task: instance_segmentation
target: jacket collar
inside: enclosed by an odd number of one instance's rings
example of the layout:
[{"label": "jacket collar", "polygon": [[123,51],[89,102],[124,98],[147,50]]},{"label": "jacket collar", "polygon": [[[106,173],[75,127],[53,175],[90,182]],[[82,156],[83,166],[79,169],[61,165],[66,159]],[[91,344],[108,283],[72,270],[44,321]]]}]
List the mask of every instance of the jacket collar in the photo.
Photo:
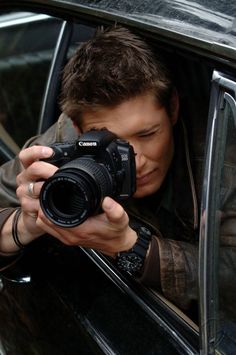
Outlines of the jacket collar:
[{"label": "jacket collar", "polygon": [[195,183],[194,179],[193,174],[192,164],[190,155],[188,137],[186,128],[183,120],[181,118],[174,129],[175,147],[175,154],[172,165],[173,181],[173,206],[174,204],[176,214],[181,218],[183,222],[186,221],[191,223],[193,228],[196,229],[198,225],[198,206]]}]

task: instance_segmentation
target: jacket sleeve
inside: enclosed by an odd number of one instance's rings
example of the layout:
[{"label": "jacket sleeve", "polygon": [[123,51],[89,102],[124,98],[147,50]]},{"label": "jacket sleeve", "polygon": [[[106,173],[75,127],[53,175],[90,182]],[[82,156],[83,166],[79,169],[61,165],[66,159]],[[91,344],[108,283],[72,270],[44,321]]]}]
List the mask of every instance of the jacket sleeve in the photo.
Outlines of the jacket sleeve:
[{"label": "jacket sleeve", "polygon": [[144,284],[154,289],[162,292],[164,296],[182,309],[188,309],[193,300],[197,300],[198,268],[198,245],[199,244],[162,238],[154,236],[153,237],[149,254],[145,264],[144,272],[140,280]]},{"label": "jacket sleeve", "polygon": [[[15,207],[19,205],[19,202],[16,196],[16,177],[22,169],[18,156],[14,159],[4,164],[0,168],[0,208]],[[56,142],[62,142],[68,140],[72,140],[76,138],[76,134],[70,119],[62,113],[57,122],[46,131],[43,135],[39,135],[31,138],[27,141],[23,148],[25,148],[34,145],[50,145]]]},{"label": "jacket sleeve", "polygon": [[[198,300],[198,277],[199,247],[198,242],[188,242],[162,238],[154,236],[151,245],[150,252],[145,264],[144,272],[140,281],[149,287],[162,292],[165,297],[184,310],[188,310],[192,302]],[[219,294],[220,300],[223,307],[224,314],[230,316],[235,313],[235,309],[231,309],[236,292],[236,211],[228,211],[221,216],[219,227],[219,251],[218,268],[219,272],[218,276]]]},{"label": "jacket sleeve", "polygon": [[[15,210],[16,207],[20,205],[16,195],[16,176],[21,172],[22,168],[18,156],[14,159],[0,166],[0,235],[3,226],[6,221]],[[62,142],[60,141],[71,140],[75,138],[75,131],[72,124],[70,119],[63,114],[59,118],[57,122],[51,127],[42,135],[37,136],[33,137],[27,141],[23,148],[25,148],[36,144],[39,145],[51,145],[57,141]],[[21,253],[9,254],[5,254],[0,252],[0,271],[1,271],[10,266],[19,258]]]},{"label": "jacket sleeve", "polygon": [[[14,159],[4,164],[0,168],[0,208],[15,207],[19,205],[19,202],[16,195],[16,176],[21,172],[22,168],[21,164],[17,155]],[[43,136],[34,137],[27,141],[23,148],[25,148],[35,144],[43,144],[44,142]],[[1,224],[0,227],[1,229]]]},{"label": "jacket sleeve", "polygon": [[[6,253],[0,252],[0,272],[11,266],[17,261],[20,256],[21,253]],[[15,210],[15,208],[6,208],[0,210],[0,232],[1,234],[1,230],[5,222]]]}]

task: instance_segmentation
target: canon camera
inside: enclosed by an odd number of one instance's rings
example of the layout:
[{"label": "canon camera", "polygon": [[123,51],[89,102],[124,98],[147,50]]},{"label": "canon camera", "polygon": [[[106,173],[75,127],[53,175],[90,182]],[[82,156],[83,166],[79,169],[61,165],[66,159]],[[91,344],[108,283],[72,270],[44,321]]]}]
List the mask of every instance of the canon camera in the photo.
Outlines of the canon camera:
[{"label": "canon camera", "polygon": [[83,134],[75,141],[71,143],[56,143],[51,146],[54,153],[49,159],[43,160],[60,167],[53,176],[46,180],[42,187],[40,195],[40,205],[45,215],[55,224],[64,227],[71,227],[79,225],[83,222],[90,216],[99,212],[102,201],[105,196],[109,196],[117,200],[126,199],[134,194],[136,187],[136,179],[135,156],[132,146],[124,140],[120,139],[114,134],[106,129],[98,130],[94,129]]}]

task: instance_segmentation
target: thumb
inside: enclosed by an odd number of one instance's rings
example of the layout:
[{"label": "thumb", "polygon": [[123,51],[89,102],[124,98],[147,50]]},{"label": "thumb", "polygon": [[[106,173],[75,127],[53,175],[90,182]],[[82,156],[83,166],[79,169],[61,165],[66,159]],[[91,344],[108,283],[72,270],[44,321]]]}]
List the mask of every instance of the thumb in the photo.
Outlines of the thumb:
[{"label": "thumb", "polygon": [[102,204],[103,211],[104,211],[107,217],[111,224],[112,223],[116,224],[120,224],[122,225],[127,223],[128,225],[128,216],[122,206],[111,198],[106,196]]}]

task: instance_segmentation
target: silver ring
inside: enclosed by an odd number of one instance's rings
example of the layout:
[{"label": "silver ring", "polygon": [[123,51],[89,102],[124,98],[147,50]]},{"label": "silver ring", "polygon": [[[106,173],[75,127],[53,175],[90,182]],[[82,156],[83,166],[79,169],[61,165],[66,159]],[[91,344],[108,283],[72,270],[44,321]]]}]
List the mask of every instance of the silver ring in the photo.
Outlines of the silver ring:
[{"label": "silver ring", "polygon": [[34,194],[34,183],[32,182],[31,181],[28,185],[28,192],[31,197],[32,197],[36,196]]}]

